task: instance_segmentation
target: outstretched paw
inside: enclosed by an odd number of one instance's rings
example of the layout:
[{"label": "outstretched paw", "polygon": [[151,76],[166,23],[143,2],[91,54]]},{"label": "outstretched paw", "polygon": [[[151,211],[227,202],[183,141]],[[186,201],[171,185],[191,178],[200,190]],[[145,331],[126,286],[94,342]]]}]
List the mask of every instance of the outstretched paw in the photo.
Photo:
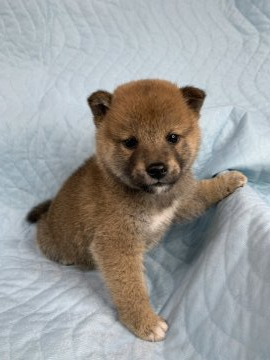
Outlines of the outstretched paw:
[{"label": "outstretched paw", "polygon": [[247,178],[245,175],[238,171],[229,171],[225,173],[224,173],[219,176],[219,180],[221,181],[222,188],[223,186],[224,195],[227,196],[233,193],[237,188],[242,187],[247,183]]}]

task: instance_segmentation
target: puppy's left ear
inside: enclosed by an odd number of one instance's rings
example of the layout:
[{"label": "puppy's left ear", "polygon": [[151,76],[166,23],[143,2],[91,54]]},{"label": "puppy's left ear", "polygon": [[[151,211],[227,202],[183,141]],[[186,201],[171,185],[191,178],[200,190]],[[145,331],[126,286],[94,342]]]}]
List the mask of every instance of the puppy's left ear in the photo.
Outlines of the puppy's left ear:
[{"label": "puppy's left ear", "polygon": [[182,91],[183,96],[186,101],[187,105],[194,111],[199,114],[205,98],[206,97],[206,93],[202,90],[198,88],[191,86],[187,86],[179,89]]},{"label": "puppy's left ear", "polygon": [[109,111],[112,98],[112,94],[106,91],[100,90],[99,90],[90,95],[87,100],[92,112],[94,116],[94,122],[96,126],[98,126],[100,122],[101,122],[108,111]]}]

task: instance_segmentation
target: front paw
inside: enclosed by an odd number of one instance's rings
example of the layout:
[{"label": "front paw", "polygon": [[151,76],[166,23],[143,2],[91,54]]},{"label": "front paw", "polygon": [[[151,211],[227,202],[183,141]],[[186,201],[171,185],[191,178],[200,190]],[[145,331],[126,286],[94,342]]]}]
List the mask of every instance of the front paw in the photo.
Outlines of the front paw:
[{"label": "front paw", "polygon": [[238,171],[229,171],[225,173],[224,173],[219,176],[218,175],[218,179],[222,188],[222,191],[225,197],[233,193],[237,188],[242,187],[247,183],[247,178],[245,175]]},{"label": "front paw", "polygon": [[134,312],[130,317],[120,318],[121,322],[131,330],[135,335],[144,340],[153,342],[158,341],[164,340],[168,327],[167,323],[160,317],[153,312],[149,311],[143,315],[140,313],[134,315]]}]

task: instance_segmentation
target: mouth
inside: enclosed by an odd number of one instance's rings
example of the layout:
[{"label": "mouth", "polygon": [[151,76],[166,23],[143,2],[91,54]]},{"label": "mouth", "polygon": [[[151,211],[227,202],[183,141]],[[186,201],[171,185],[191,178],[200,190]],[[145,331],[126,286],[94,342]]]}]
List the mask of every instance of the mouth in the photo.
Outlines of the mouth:
[{"label": "mouth", "polygon": [[172,188],[175,183],[176,182],[166,183],[165,183],[158,181],[155,183],[150,185],[144,184],[141,185],[141,189],[146,192],[154,194],[155,193],[159,194],[167,191]]},{"label": "mouth", "polygon": [[156,187],[160,187],[165,186],[170,184],[166,184],[158,181],[159,182],[154,183],[152,186]]}]

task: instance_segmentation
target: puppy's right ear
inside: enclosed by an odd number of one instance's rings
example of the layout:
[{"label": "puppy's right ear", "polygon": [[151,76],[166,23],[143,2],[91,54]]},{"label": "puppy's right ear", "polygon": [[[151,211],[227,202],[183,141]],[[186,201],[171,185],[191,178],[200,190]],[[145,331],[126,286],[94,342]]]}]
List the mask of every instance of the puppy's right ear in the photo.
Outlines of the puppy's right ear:
[{"label": "puppy's right ear", "polygon": [[97,127],[101,121],[106,114],[110,107],[111,102],[112,98],[112,94],[106,91],[99,90],[90,95],[87,100],[92,112],[94,116],[94,122]]}]

